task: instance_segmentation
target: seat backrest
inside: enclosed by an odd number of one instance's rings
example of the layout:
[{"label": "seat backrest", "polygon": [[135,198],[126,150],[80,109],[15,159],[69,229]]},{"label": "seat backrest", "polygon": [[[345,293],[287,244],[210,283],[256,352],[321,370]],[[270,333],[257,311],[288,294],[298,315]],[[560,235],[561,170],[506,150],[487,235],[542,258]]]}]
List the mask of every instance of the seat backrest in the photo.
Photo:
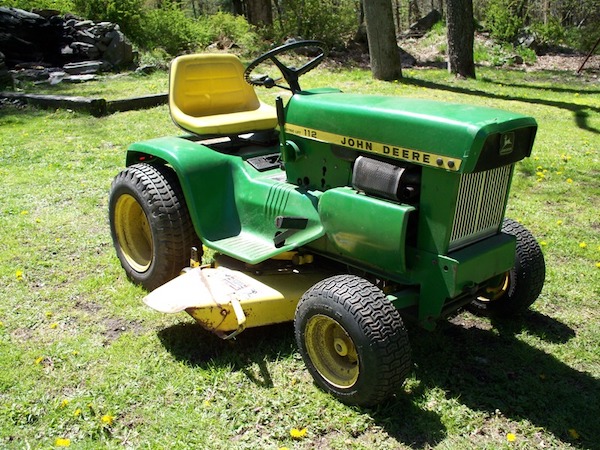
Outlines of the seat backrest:
[{"label": "seat backrest", "polygon": [[257,110],[261,105],[254,90],[243,78],[244,69],[243,65],[237,56],[229,54],[193,54],[176,57],[171,63],[169,83],[169,104],[172,114],[177,110],[188,116],[198,117]]}]

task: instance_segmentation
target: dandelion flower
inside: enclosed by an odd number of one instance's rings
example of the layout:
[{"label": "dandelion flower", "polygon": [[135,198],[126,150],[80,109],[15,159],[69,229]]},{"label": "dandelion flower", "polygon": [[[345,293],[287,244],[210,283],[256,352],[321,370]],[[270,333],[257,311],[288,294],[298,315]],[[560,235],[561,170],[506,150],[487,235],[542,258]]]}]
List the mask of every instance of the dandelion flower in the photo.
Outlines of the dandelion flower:
[{"label": "dandelion flower", "polygon": [[587,247],[587,243],[585,242],[580,242],[579,245],[580,248],[585,249]]},{"label": "dandelion flower", "polygon": [[600,262],[596,262],[596,267],[600,269]]},{"label": "dandelion flower", "polygon": [[66,438],[57,438],[55,441],[55,446],[60,447],[69,447],[71,442],[70,439]]},{"label": "dandelion flower", "polygon": [[569,436],[573,439],[579,439],[580,437],[579,433],[574,429],[572,428],[568,430]]},{"label": "dandelion flower", "polygon": [[510,442],[514,442],[516,439],[516,435],[512,433],[508,433],[506,436],[507,441]]},{"label": "dandelion flower", "polygon": [[563,221],[561,220],[559,220],[555,223],[559,226],[563,224]]},{"label": "dandelion flower", "polygon": [[101,422],[105,425],[111,426],[113,424],[114,420],[114,416],[109,415],[107,414],[108,415],[103,415],[101,418]]},{"label": "dandelion flower", "polygon": [[297,439],[301,439],[305,437],[307,433],[307,428],[297,429],[299,428],[293,428],[290,430],[290,434],[292,438]]},{"label": "dandelion flower", "polygon": [[80,408],[77,408],[74,412],[74,414],[73,412],[74,417],[79,417],[81,415],[82,411]]},{"label": "dandelion flower", "polygon": [[565,181],[568,183],[573,183],[573,180],[570,178],[569,178]]},{"label": "dandelion flower", "polygon": [[46,318],[51,318],[53,315],[53,313],[48,311],[48,312],[45,313]]},{"label": "dandelion flower", "polygon": [[206,408],[210,407],[211,403],[210,404],[210,400],[204,400],[203,405]]},{"label": "dandelion flower", "polygon": [[547,246],[548,244],[548,242],[546,241],[541,241],[540,244],[542,246]]},{"label": "dandelion flower", "polygon": [[20,281],[23,279],[23,271],[21,270],[17,270],[15,274],[16,275],[16,279]]},{"label": "dandelion flower", "polygon": [[63,399],[61,402],[60,407],[62,408],[66,407],[69,403],[69,400],[67,399]]},{"label": "dandelion flower", "polygon": [[35,359],[35,364],[38,365],[44,360],[44,357],[42,356],[39,357]]},{"label": "dandelion flower", "polygon": [[30,211],[24,210],[19,214],[24,215],[26,215],[30,213],[28,212]]},{"label": "dandelion flower", "polygon": [[51,325],[50,323],[50,328],[52,329],[56,329],[58,327],[58,323],[52,323]]}]

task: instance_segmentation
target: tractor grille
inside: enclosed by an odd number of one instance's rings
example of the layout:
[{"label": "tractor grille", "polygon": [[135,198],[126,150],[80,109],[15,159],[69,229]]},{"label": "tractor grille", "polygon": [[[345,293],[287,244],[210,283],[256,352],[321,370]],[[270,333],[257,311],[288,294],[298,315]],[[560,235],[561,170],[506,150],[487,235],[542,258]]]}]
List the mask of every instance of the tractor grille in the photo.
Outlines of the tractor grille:
[{"label": "tractor grille", "polygon": [[492,235],[496,233],[503,219],[505,203],[509,186],[513,166],[509,165],[482,172],[461,174],[456,210],[450,242],[449,250],[454,250]]}]

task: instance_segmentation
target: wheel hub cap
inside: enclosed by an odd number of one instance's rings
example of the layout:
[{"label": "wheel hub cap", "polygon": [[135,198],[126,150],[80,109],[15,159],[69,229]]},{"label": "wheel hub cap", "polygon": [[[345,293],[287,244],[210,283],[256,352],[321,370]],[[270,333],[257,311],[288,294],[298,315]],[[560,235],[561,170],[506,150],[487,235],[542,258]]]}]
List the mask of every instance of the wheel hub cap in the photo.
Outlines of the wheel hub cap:
[{"label": "wheel hub cap", "polygon": [[357,351],[353,341],[344,328],[335,319],[319,314],[308,319],[305,331],[305,341],[308,354],[316,370],[328,383],[339,388],[350,388],[356,383],[360,371]]}]

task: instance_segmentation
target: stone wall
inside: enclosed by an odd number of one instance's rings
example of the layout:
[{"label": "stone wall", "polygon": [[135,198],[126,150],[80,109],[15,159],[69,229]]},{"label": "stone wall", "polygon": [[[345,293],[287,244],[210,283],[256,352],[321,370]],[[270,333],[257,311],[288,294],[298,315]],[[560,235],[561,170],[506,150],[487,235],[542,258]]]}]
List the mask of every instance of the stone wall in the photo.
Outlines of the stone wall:
[{"label": "stone wall", "polygon": [[[62,71],[66,74],[89,74],[105,71],[127,69],[134,65],[134,52],[131,44],[120,30],[117,24],[106,22],[95,23],[89,20],[83,20],[71,15],[60,16],[57,11],[45,10],[33,13],[13,8],[0,7],[0,55],[3,55],[3,65],[17,77],[20,71],[31,72],[41,78],[49,78],[51,73]],[[2,80],[2,57],[0,57],[0,80]]]}]

